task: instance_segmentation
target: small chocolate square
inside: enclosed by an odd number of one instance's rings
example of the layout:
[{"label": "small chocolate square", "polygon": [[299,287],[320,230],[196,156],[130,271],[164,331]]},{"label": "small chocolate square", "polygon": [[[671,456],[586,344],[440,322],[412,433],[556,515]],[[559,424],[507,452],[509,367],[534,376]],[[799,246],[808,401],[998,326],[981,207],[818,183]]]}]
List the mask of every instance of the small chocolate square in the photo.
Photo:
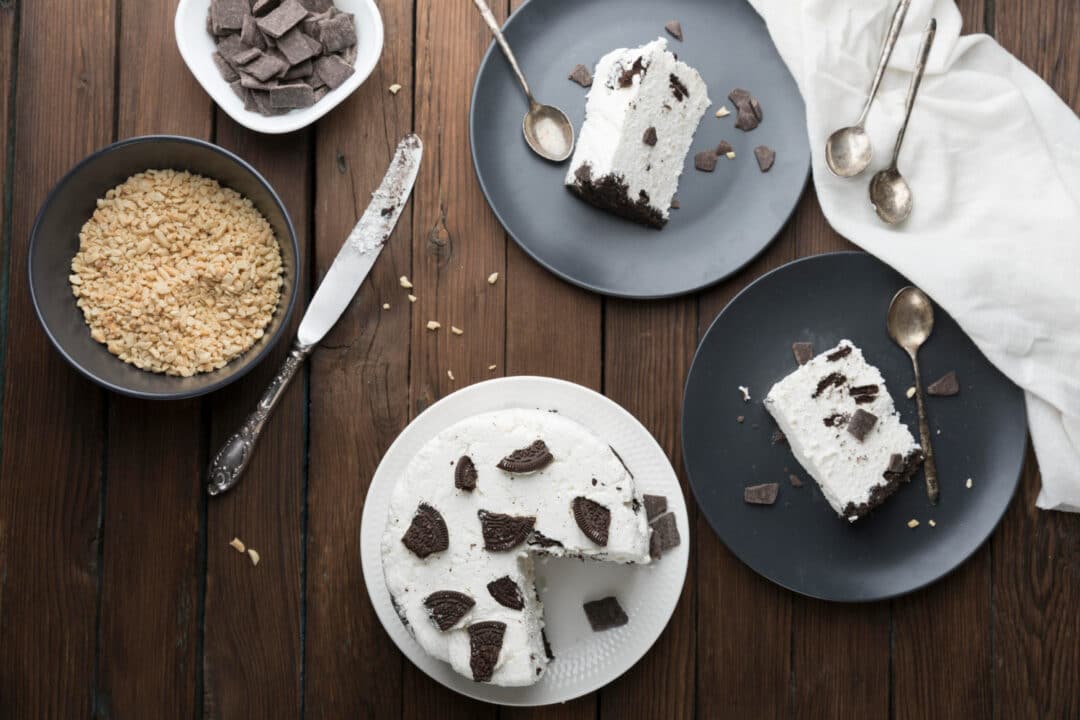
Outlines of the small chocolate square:
[{"label": "small chocolate square", "polygon": [[774,504],[778,496],[779,488],[779,483],[765,483],[744,488],[744,501],[749,504],[766,505],[770,505]]},{"label": "small chocolate square", "polygon": [[813,345],[809,342],[796,342],[792,344],[792,351],[799,365],[803,365],[810,361],[814,355]]},{"label": "small chocolate square", "polygon": [[699,152],[695,155],[694,160],[695,168],[700,171],[705,172],[713,172],[717,164],[717,155],[712,150]]},{"label": "small chocolate square", "polygon": [[239,65],[245,65],[260,57],[263,53],[258,48],[252,47],[234,54],[232,58],[233,62]]},{"label": "small chocolate square", "polygon": [[210,11],[213,25],[215,29],[215,34],[221,34],[225,32],[239,32],[242,28],[244,17],[249,14],[248,0],[213,0],[210,6]]},{"label": "small chocolate square", "polygon": [[855,411],[852,415],[847,425],[847,431],[858,440],[862,442],[875,425],[878,419],[876,415],[860,408]]},{"label": "small chocolate square", "polygon": [[265,82],[261,81],[245,72],[240,72],[240,82],[243,87],[252,90],[258,90],[267,91],[279,85],[278,79],[271,79]]},{"label": "small chocolate square", "polygon": [[287,70],[288,64],[284,61],[270,54],[261,54],[259,58],[248,64],[243,68],[245,72],[264,82]]},{"label": "small chocolate square", "polygon": [[273,38],[280,38],[304,19],[307,15],[307,10],[296,0],[284,0],[276,9],[256,21],[258,29]]},{"label": "small chocolate square", "polygon": [[314,73],[314,68],[312,60],[308,59],[290,68],[284,75],[282,79],[286,81],[304,78],[311,78]]},{"label": "small chocolate square", "polygon": [[308,37],[297,27],[289,31],[278,39],[278,48],[282,53],[290,66],[295,66],[317,55],[318,51],[312,48]]},{"label": "small chocolate square", "polygon": [[927,393],[934,396],[955,396],[961,391],[955,371],[951,371],[927,387]]},{"label": "small chocolate square", "polygon": [[775,151],[765,145],[755,147],[754,152],[757,162],[762,173],[768,172],[774,164],[776,155]]},{"label": "small chocolate square", "polygon": [[715,150],[716,155],[721,156],[733,151],[733,146],[726,140],[720,141],[720,142]]},{"label": "small chocolate square", "polygon": [[626,625],[629,621],[628,617],[614,596],[584,603],[583,607],[589,623],[595,633]]},{"label": "small chocolate square", "polygon": [[590,87],[594,81],[591,73],[585,65],[581,64],[577,64],[567,78],[584,87]]},{"label": "small chocolate square", "polygon": [[656,129],[655,127],[648,127],[643,134],[643,143],[650,146],[656,146],[658,139]]},{"label": "small chocolate square", "polygon": [[240,75],[233,67],[219,52],[214,52],[212,58],[215,65],[216,65],[224,80],[229,83],[234,83],[240,79]]},{"label": "small chocolate square", "polygon": [[650,538],[650,555],[654,560],[659,558],[667,551],[681,544],[681,538],[674,513],[666,513],[649,524],[652,531]]},{"label": "small chocolate square", "polygon": [[346,48],[356,45],[357,41],[355,21],[353,15],[348,13],[343,13],[333,17],[321,20],[317,23],[319,40],[328,53],[337,52]]},{"label": "small chocolate square", "polygon": [[667,512],[667,500],[665,496],[653,495],[644,493],[643,498],[647,520],[651,521],[657,517]]},{"label": "small chocolate square", "polygon": [[249,14],[244,17],[240,34],[240,38],[243,43],[251,47],[256,47],[262,50],[268,49],[265,37],[257,27],[255,18]]},{"label": "small chocolate square", "polygon": [[355,72],[353,67],[336,55],[329,55],[317,58],[314,62],[315,71],[323,82],[332,89],[338,88]]},{"label": "small chocolate square", "polygon": [[276,109],[290,109],[310,107],[315,103],[313,90],[309,85],[302,83],[280,85],[270,90],[270,105]]}]

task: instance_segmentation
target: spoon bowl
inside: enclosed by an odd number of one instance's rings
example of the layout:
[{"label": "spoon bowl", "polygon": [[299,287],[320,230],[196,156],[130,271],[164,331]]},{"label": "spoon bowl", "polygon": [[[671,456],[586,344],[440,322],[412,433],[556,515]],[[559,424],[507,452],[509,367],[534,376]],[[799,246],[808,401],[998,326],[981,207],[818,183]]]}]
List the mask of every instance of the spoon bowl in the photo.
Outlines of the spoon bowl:
[{"label": "spoon bowl", "polygon": [[870,200],[873,205],[878,216],[888,224],[897,224],[903,222],[911,213],[913,200],[910,186],[896,168],[892,167],[881,171],[873,176],[869,188]]},{"label": "spoon bowl", "polygon": [[831,134],[826,142],[825,157],[827,166],[832,173],[843,178],[853,177],[861,173],[869,166],[873,155],[871,142],[869,136],[861,126],[856,125],[840,129]]},{"label": "spoon bowl", "polygon": [[573,150],[575,141],[574,128],[566,114],[558,108],[549,105],[533,104],[523,118],[522,129],[526,142],[535,153],[548,160],[555,162],[561,162],[569,158]]}]

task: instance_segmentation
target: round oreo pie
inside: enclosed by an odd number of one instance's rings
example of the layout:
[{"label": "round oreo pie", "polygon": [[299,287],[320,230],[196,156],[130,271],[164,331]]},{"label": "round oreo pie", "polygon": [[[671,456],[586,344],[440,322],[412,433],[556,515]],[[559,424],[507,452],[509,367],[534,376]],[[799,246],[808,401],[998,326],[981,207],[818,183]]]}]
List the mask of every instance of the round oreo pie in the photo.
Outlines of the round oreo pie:
[{"label": "round oreo pie", "polygon": [[584,427],[552,412],[520,409],[473,416],[443,431],[420,450],[396,484],[382,547],[384,576],[397,612],[424,650],[466,677],[503,686],[526,686],[539,681],[550,661],[545,645],[543,608],[535,588],[533,564],[534,555],[566,556],[621,563],[650,563],[650,531],[643,501],[628,470],[610,447]]}]

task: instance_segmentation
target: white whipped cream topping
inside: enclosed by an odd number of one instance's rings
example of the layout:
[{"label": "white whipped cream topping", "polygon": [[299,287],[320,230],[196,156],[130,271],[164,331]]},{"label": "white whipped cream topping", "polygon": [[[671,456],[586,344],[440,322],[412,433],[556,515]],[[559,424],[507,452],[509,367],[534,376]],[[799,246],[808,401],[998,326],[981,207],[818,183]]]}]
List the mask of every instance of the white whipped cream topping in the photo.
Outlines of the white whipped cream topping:
[{"label": "white whipped cream topping", "polygon": [[[382,549],[384,575],[391,597],[420,645],[431,655],[450,664],[459,673],[471,679],[469,623],[496,620],[508,625],[491,683],[504,686],[523,686],[538,682],[548,664],[540,634],[544,625],[543,610],[534,587],[532,553],[581,556],[606,561],[649,563],[649,527],[635,483],[608,445],[579,424],[554,413],[538,410],[516,409],[473,416],[444,430],[421,449],[395,487]],[[485,551],[478,514],[479,510],[537,518],[535,529],[565,546],[543,549],[521,545],[508,552]],[[421,502],[438,509],[449,529],[449,549],[421,560],[400,541]],[[456,627],[442,633],[431,621],[423,599],[438,590],[452,590],[468,594],[477,603]],[[608,544],[602,548],[584,535],[575,520],[570,503],[579,496],[595,501],[612,512]],[[543,439],[555,459],[543,470],[518,476],[496,468],[499,461],[514,451],[528,446],[538,439]],[[498,604],[487,590],[487,583],[508,575],[518,583],[525,601],[525,610],[514,610]],[[479,475],[474,491],[457,490],[454,480],[455,467],[464,454],[471,458]]]},{"label": "white whipped cream topping", "polygon": [[[920,448],[909,430],[901,421],[880,371],[865,361],[862,351],[849,340],[842,340],[836,347],[818,355],[773,386],[765,399],[765,405],[784,434],[794,456],[806,471],[818,484],[829,503],[840,516],[849,505],[858,506],[869,501],[873,490],[888,483],[883,476],[893,454],[904,456]],[[823,419],[838,414],[850,417],[858,408],[876,415],[877,421],[862,442],[849,433],[846,425],[828,427]],[[869,403],[857,404],[849,388],[872,384],[880,387],[876,399]],[[829,386],[817,398],[813,397],[820,381],[831,373],[841,373],[846,379],[842,386]],[[827,356],[845,347],[851,347],[851,352],[839,360],[829,361]]]},{"label": "white whipped cream topping", "polygon": [[[590,165],[593,179],[610,174],[623,177],[628,186],[628,196],[635,201],[643,189],[650,199],[650,203],[666,220],[693,136],[705,111],[710,104],[706,85],[697,71],[674,57],[667,49],[667,40],[660,38],[639,48],[619,48],[605,55],[597,64],[586,107],[586,119],[582,127],[565,183],[573,186],[576,170],[584,164]],[[634,75],[630,87],[620,87],[618,79],[624,68],[630,68],[638,58],[642,58],[646,72]],[[690,93],[680,101],[676,99],[671,86],[671,75],[676,76]],[[651,147],[642,140],[648,127],[656,128],[657,144]]]}]

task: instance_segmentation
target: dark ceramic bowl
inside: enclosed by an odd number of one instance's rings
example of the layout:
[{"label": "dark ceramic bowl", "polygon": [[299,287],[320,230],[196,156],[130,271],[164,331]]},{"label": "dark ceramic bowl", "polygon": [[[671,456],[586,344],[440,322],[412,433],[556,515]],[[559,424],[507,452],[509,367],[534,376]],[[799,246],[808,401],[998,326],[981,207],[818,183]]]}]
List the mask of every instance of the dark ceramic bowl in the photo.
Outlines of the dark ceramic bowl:
[{"label": "dark ceramic bowl", "polygon": [[[29,285],[35,310],[52,344],[79,372],[105,388],[134,397],[153,399],[181,399],[212,392],[240,378],[259,363],[281,336],[297,298],[300,259],[296,235],[286,208],[267,181],[252,167],[232,153],[205,141],[177,136],[147,136],[121,141],[99,150],[70,170],[50,193],[38,215],[31,234],[29,248]],[[215,180],[249,198],[269,222],[281,246],[284,270],[281,302],[262,339],[242,355],[217,371],[181,378],[140,370],[109,353],[105,346],[93,340],[70,287],[71,262],[78,249],[80,229],[94,211],[97,199],[132,175],[150,169],[186,170]]]}]

